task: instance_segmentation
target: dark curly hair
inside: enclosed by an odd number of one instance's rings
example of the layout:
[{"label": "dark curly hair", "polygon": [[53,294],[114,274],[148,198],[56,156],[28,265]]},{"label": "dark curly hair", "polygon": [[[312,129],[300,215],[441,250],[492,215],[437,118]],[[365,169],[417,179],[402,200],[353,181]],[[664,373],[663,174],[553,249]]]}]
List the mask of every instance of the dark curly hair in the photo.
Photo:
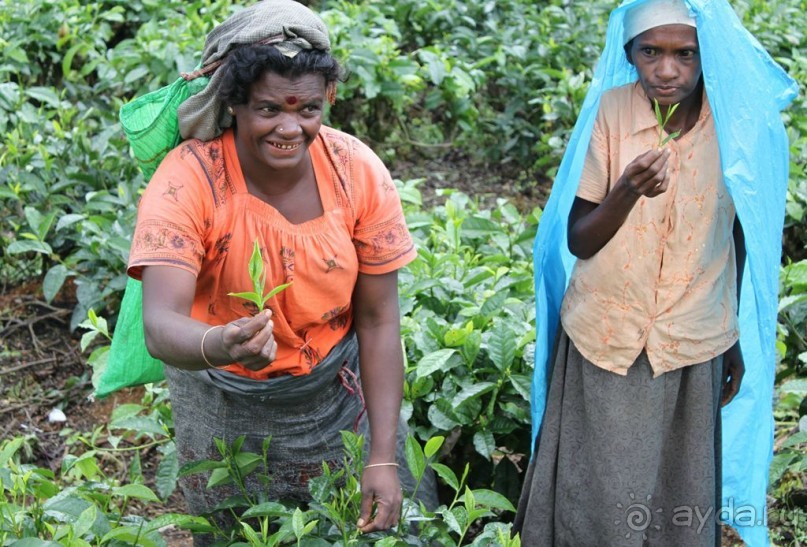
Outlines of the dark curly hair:
[{"label": "dark curly hair", "polygon": [[628,61],[631,65],[635,65],[634,64],[632,57],[631,51],[635,38],[631,38],[623,47]]},{"label": "dark curly hair", "polygon": [[224,104],[235,105],[247,103],[251,86],[262,77],[265,72],[270,71],[285,77],[292,77],[308,74],[320,74],[324,77],[326,85],[346,79],[344,71],[335,58],[328,52],[317,50],[302,50],[293,57],[287,57],[272,45],[259,44],[241,47],[232,51],[224,65],[220,68],[224,74],[218,93],[220,99]]}]

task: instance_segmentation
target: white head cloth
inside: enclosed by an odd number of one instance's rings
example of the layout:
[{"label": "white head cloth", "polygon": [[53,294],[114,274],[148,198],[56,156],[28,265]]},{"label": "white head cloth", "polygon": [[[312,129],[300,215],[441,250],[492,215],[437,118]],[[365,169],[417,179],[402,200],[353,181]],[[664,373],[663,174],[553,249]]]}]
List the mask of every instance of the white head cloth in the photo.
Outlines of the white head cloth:
[{"label": "white head cloth", "polygon": [[683,0],[648,0],[625,12],[623,44],[627,44],[633,38],[650,29],[665,25],[680,24],[696,27],[695,19],[690,15],[690,11]]}]

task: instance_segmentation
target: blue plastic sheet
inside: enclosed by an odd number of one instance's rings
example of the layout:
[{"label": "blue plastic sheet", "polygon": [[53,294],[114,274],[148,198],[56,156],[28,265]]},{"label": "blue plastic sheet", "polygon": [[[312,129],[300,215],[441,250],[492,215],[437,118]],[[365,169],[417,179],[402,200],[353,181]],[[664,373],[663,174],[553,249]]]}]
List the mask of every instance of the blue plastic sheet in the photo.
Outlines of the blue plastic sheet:
[{"label": "blue plastic sheet", "polygon": [[[685,0],[696,20],[705,87],[716,125],[724,178],[745,232],[747,259],[741,294],[740,316],[741,344],[747,370],[738,396],[723,411],[723,498],[718,517],[736,527],[750,547],[768,545],[766,518],[766,489],[773,444],[772,400],[774,383],[775,344],[781,240],[788,175],[788,140],[779,114],[797,95],[798,87],[745,28],[726,0]],[[605,90],[637,80],[635,69],[627,62],[622,45],[624,11],[647,0],[626,0],[611,14],[604,48],[542,217],[534,245],[537,341],[535,355],[535,371],[532,388],[533,444],[538,433],[545,408],[551,353],[559,321],[560,306],[575,259],[568,250],[566,236],[567,218],[575,195],[600,99]]]}]

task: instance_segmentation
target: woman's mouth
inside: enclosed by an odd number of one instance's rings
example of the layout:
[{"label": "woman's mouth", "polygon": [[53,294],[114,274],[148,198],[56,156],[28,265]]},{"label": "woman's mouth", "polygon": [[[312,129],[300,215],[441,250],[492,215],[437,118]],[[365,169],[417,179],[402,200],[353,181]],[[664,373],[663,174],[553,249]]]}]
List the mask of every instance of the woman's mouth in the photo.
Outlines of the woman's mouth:
[{"label": "woman's mouth", "polygon": [[283,151],[292,151],[298,149],[301,145],[301,143],[283,143],[270,141],[269,144],[273,147]]},{"label": "woman's mouth", "polygon": [[658,95],[665,96],[673,95],[677,92],[677,88],[670,86],[656,86],[655,89]]}]

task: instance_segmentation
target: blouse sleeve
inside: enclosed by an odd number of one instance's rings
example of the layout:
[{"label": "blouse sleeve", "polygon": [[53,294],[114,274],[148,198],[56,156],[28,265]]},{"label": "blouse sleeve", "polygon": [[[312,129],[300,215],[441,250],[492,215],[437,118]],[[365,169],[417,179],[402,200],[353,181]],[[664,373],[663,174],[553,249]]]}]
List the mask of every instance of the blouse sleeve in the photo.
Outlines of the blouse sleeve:
[{"label": "blouse sleeve", "polygon": [[417,255],[415,247],[405,221],[399,195],[388,171],[379,158],[364,144],[357,142],[353,158],[356,163],[354,167],[354,203],[356,220],[353,238],[359,264],[359,272],[369,274],[383,274],[399,269],[413,260]]},{"label": "blouse sleeve", "polygon": [[608,139],[603,130],[603,108],[601,107],[593,127],[584,165],[576,195],[587,201],[600,204],[604,199],[610,187],[609,178],[610,171],[609,166],[609,158]]},{"label": "blouse sleeve", "polygon": [[128,265],[128,274],[135,279],[140,279],[143,267],[151,265],[165,265],[177,267],[198,275],[205,253],[204,236],[206,223],[205,219],[209,217],[211,193],[210,189],[205,187],[204,178],[193,158],[193,144],[186,143],[171,151],[154,174],[145,191],[138,206],[137,220]]}]

